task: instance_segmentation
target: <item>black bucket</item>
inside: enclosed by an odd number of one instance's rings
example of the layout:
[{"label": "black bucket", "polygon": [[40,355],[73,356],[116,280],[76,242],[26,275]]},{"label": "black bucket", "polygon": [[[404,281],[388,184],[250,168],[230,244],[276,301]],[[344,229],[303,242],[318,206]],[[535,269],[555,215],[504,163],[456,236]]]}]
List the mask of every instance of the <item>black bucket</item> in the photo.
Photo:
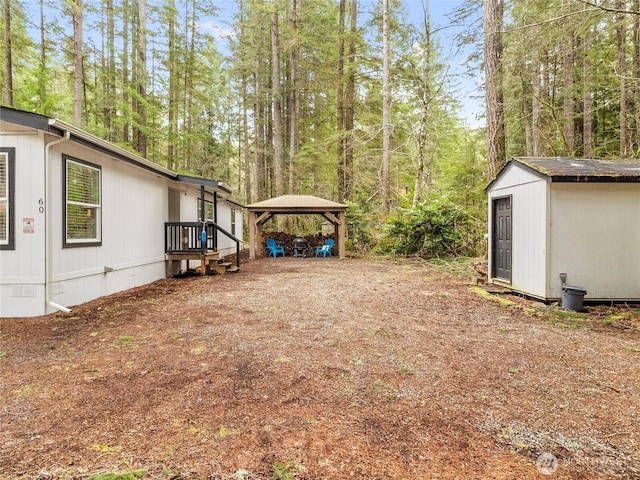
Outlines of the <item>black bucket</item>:
[{"label": "black bucket", "polygon": [[583,310],[583,299],[587,292],[584,288],[580,287],[568,286],[562,286],[563,294],[561,300],[561,306],[568,310],[579,312]]}]

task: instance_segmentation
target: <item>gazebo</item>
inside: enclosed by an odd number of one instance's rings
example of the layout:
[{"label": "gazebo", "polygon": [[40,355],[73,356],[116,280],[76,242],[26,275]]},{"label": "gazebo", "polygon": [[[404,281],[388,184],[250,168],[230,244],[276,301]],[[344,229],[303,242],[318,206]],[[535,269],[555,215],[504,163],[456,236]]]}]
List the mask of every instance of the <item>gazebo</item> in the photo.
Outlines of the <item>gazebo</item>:
[{"label": "gazebo", "polygon": [[310,195],[284,195],[245,206],[249,213],[249,223],[250,259],[255,259],[257,254],[263,252],[263,246],[261,240],[262,225],[276,215],[281,214],[289,215],[314,214],[321,215],[334,225],[334,229],[339,258],[345,258],[346,215],[347,205]]}]

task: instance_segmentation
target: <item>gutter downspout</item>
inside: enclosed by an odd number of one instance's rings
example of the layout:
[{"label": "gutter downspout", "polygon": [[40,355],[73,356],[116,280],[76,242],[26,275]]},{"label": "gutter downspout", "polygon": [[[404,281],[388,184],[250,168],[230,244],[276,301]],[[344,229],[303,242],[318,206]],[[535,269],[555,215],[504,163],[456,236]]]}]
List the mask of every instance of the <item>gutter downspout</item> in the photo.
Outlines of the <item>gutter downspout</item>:
[{"label": "gutter downspout", "polygon": [[50,190],[49,186],[50,178],[50,149],[55,145],[64,142],[69,141],[70,137],[70,132],[65,130],[64,136],[45,145],[45,299],[46,305],[56,310],[66,313],[70,313],[72,311],[68,308],[53,302],[51,289],[52,279],[52,258],[51,219],[49,209],[52,204],[50,200]]}]

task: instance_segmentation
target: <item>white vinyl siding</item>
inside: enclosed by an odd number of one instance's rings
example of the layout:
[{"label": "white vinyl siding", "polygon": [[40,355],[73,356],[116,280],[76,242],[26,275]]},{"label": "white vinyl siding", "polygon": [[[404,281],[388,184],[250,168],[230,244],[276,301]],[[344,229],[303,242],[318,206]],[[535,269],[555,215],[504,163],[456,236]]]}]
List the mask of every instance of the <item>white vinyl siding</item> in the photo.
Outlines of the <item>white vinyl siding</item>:
[{"label": "white vinyl siding", "polygon": [[66,208],[65,240],[66,244],[78,245],[87,244],[95,245],[101,241],[101,168],[92,165],[66,158],[65,166]]}]

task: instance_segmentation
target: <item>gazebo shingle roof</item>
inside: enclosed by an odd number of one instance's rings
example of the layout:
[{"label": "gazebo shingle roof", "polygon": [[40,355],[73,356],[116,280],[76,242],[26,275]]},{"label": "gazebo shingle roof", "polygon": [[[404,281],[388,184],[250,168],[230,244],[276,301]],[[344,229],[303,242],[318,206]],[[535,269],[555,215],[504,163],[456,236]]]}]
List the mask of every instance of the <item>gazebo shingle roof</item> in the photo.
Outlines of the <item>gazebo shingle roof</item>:
[{"label": "gazebo shingle roof", "polygon": [[343,211],[347,209],[347,205],[325,199],[311,195],[285,195],[254,203],[246,206],[249,211],[272,211],[285,212],[289,211],[296,212],[315,211],[313,212],[328,211]]}]

